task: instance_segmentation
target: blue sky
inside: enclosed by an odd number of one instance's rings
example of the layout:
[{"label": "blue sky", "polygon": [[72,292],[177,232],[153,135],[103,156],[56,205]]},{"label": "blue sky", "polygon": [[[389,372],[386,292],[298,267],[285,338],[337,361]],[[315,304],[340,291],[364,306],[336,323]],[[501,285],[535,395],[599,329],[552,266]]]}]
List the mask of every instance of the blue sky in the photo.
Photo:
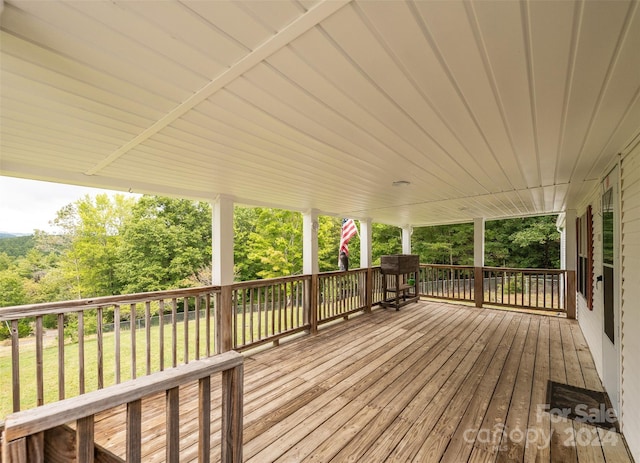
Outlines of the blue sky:
[{"label": "blue sky", "polygon": [[92,196],[103,192],[116,193],[111,191],[92,188],[21,179],[4,176],[0,176],[0,232],[17,233],[32,233],[35,228],[51,232],[55,230],[48,222],[54,219],[58,210],[88,194]]}]

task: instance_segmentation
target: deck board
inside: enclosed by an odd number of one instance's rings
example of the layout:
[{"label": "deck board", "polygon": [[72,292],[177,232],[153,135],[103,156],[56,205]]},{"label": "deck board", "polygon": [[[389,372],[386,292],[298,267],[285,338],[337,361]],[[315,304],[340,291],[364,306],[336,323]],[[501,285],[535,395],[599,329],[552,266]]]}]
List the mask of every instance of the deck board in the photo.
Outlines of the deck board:
[{"label": "deck board", "polygon": [[[397,311],[379,309],[321,329],[319,334],[281,342],[279,347],[246,352],[244,391],[244,457],[246,462],[364,462],[389,461],[406,462],[519,461],[631,462],[620,435],[570,420],[551,420],[548,413],[540,410],[545,405],[548,380],[602,390],[588,347],[576,322],[560,318],[422,301]],[[142,462],[162,462],[165,457],[165,396],[161,395],[143,400],[142,433]],[[180,461],[197,461],[198,389],[195,383],[180,388]],[[120,456],[124,456],[126,430],[123,407],[96,416],[96,442]],[[212,378],[211,460],[220,459],[220,380]],[[489,435],[504,425],[505,432],[496,437]]]}]

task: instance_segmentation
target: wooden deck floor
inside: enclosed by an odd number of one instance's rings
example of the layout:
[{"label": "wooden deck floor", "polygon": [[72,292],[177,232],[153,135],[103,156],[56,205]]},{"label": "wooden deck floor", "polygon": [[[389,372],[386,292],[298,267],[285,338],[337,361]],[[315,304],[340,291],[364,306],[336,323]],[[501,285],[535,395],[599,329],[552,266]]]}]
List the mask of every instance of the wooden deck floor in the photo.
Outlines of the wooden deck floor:
[{"label": "wooden deck floor", "polygon": [[[246,462],[358,461],[437,462],[492,461],[509,462],[631,462],[620,434],[579,422],[553,417],[544,411],[548,380],[596,390],[603,390],[588,349],[577,323],[564,319],[440,303],[422,302],[404,307],[400,312],[379,310],[324,329],[316,336],[307,336],[258,353],[247,353],[245,371],[244,458]],[[157,435],[164,422],[164,398],[149,398],[143,405],[143,462],[164,461],[164,435]],[[196,386],[181,389],[181,461],[195,461],[197,454]],[[123,409],[98,417],[96,424],[97,442],[122,456],[124,447]],[[219,456],[219,410],[213,409],[211,450]]]}]

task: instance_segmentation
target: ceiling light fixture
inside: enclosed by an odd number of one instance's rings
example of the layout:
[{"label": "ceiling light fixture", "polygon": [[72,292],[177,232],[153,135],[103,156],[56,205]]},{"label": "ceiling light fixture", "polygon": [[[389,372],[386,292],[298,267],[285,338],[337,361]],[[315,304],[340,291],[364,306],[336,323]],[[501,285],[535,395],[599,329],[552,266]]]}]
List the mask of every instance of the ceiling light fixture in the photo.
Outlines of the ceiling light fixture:
[{"label": "ceiling light fixture", "polygon": [[406,180],[396,180],[398,181],[393,181],[392,184],[395,187],[404,187],[410,185],[411,182]]}]

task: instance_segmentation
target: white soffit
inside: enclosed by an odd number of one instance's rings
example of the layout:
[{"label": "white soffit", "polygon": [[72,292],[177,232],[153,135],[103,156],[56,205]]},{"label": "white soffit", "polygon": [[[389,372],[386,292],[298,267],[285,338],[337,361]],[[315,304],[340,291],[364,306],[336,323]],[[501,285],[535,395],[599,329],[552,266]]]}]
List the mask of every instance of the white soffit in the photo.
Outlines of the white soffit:
[{"label": "white soffit", "polygon": [[[596,183],[603,170],[640,130],[640,14],[637,1],[546,2],[462,1],[433,2],[355,1],[69,1],[5,0],[1,18],[0,133],[0,174],[208,200],[222,193],[248,204],[320,211],[399,225],[462,222],[477,217],[495,218],[559,212],[571,206]],[[392,187],[394,180],[411,181],[407,188]]]}]

